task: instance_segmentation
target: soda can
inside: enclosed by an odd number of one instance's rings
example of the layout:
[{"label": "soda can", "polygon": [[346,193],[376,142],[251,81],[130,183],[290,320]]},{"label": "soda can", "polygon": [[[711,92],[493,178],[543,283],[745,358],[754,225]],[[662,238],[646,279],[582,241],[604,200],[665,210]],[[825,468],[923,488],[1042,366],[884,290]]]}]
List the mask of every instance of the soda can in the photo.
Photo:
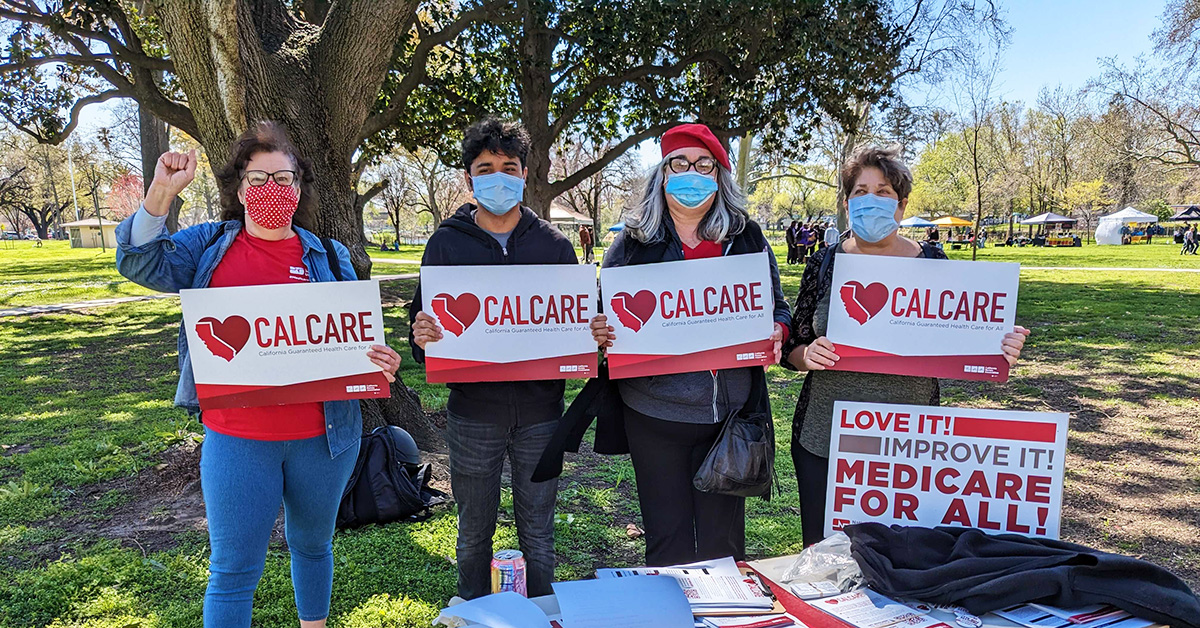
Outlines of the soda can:
[{"label": "soda can", "polygon": [[503,550],[495,553],[491,565],[492,592],[497,593],[505,591],[513,591],[527,598],[526,562],[521,551],[517,550]]}]

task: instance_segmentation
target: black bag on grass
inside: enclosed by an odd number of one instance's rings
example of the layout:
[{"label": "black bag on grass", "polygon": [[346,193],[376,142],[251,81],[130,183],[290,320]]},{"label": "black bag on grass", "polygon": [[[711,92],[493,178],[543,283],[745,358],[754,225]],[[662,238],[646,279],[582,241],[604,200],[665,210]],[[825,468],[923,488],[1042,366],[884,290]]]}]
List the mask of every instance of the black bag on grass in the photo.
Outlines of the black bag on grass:
[{"label": "black bag on grass", "polygon": [[335,525],[340,529],[354,528],[370,524],[384,524],[396,521],[422,522],[432,516],[431,508],[447,501],[448,497],[445,493],[429,486],[431,467],[427,464],[418,466],[404,463],[404,455],[385,425],[364,436],[355,468],[343,494]]}]

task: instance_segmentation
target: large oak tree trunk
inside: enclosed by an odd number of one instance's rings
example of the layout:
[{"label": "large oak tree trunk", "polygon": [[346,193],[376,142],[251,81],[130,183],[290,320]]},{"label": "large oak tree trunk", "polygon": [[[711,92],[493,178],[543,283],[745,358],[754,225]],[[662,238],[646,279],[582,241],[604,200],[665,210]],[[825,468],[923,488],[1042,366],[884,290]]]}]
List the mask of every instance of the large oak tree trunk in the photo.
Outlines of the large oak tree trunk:
[{"label": "large oak tree trunk", "polygon": [[368,433],[378,427],[385,425],[396,425],[409,432],[422,450],[429,451],[440,451],[445,449],[445,441],[439,430],[432,424],[422,409],[417,393],[399,380],[391,385],[391,397],[387,399],[368,399],[360,402],[363,415],[363,423],[364,433]]},{"label": "large oak tree trunk", "polygon": [[[318,234],[336,239],[348,247],[358,277],[370,277],[371,263],[365,250],[352,159],[387,72],[393,52],[390,42],[400,41],[415,10],[416,0],[331,3],[317,24],[298,20],[281,0],[244,0],[237,2],[193,0],[154,0],[152,4],[161,20],[174,65],[194,117],[201,144],[215,165],[229,158],[231,145],[237,136],[256,121],[271,120],[283,123],[300,152],[314,163],[319,206],[314,227]],[[424,447],[437,447],[439,439],[412,392],[401,384],[392,386],[392,399],[362,403],[368,428],[385,422],[404,426]]]},{"label": "large oak tree trunk", "polygon": [[531,142],[527,163],[528,170],[526,188],[525,203],[544,219],[549,220],[549,209],[554,197],[550,183],[551,155],[555,138],[551,128],[549,107],[553,88],[551,80],[551,66],[552,44],[550,35],[531,12],[526,14],[522,47],[523,58],[521,68],[521,121],[529,134]]},{"label": "large oak tree trunk", "polygon": [[416,6],[413,0],[390,0],[386,2],[347,2],[332,4],[320,25],[298,20],[279,0],[245,0],[238,2],[205,2],[201,0],[157,0],[153,1],[200,136],[196,138],[216,165],[228,157],[231,142],[255,121],[274,120],[284,124],[301,153],[315,164],[320,211],[314,226],[318,233],[342,241],[349,249],[358,276],[369,277],[371,264],[364,247],[360,216],[356,214],[354,180],[351,160],[366,120],[373,108],[393,53],[392,46],[381,43],[399,41]]}]

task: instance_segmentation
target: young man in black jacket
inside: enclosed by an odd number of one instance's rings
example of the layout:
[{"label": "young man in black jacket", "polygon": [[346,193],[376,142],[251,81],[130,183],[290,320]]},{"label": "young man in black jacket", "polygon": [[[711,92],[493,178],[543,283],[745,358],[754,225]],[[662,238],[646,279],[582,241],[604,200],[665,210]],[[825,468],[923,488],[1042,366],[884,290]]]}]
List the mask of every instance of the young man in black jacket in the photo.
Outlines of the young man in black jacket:
[{"label": "young man in black jacket", "polygon": [[[513,502],[520,549],[526,558],[528,596],[551,595],[555,563],[554,538],[554,512],[558,480],[534,483],[531,475],[563,412],[564,380],[449,384],[447,440],[449,447],[452,489],[459,511],[457,554],[459,595],[468,600],[491,593],[490,562],[501,489],[501,477],[506,452],[512,469]],[[426,246],[421,266],[532,264],[577,264],[577,256],[569,240],[552,225],[521,204],[530,138],[520,125],[487,118],[467,129],[463,142],[463,166],[476,203],[467,203],[439,225]],[[435,319],[422,310],[424,305],[419,286],[410,307],[410,343],[415,360],[424,363],[425,345],[443,338]]]}]

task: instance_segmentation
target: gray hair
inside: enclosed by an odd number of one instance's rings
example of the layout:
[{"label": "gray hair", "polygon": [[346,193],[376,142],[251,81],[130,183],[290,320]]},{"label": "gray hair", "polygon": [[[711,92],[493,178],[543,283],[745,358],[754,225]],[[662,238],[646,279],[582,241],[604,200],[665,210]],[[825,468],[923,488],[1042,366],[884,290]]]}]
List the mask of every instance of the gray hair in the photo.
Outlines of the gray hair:
[{"label": "gray hair", "polygon": [[[729,170],[718,164],[716,168],[716,178],[718,189],[713,204],[698,225],[697,231],[700,238],[707,241],[722,242],[728,237],[742,232],[750,218],[745,206],[745,199]],[[637,207],[626,219],[626,227],[633,238],[644,244],[652,244],[662,241],[666,235],[664,216],[668,211],[664,189],[666,158],[648,172],[644,195]]]}]

